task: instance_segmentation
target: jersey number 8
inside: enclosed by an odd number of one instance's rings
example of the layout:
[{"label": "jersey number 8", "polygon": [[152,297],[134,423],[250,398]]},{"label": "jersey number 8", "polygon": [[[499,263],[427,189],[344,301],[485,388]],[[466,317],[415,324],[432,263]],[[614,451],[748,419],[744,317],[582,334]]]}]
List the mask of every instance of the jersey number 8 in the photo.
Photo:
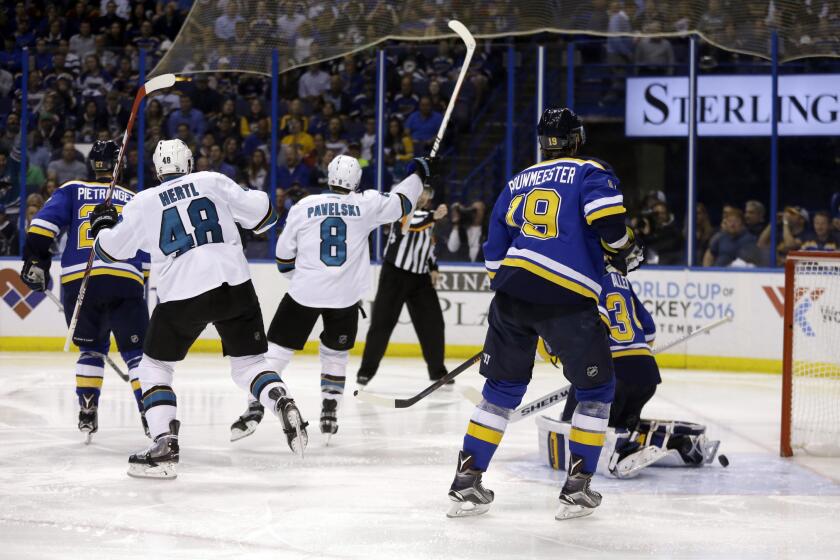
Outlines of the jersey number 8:
[{"label": "jersey number 8", "polygon": [[347,259],[347,245],[346,241],[347,233],[347,225],[341,218],[335,217],[330,217],[323,220],[321,224],[320,231],[321,244],[320,245],[320,260],[327,266],[335,267],[343,265]]},{"label": "jersey number 8", "polygon": [[[528,193],[519,195],[512,199],[506,214],[506,223],[512,227],[519,227],[523,235],[539,239],[549,239],[558,237],[558,219],[561,202],[561,197],[556,191],[548,189],[534,189]],[[516,215],[520,205],[523,206],[520,220]]]},{"label": "jersey number 8", "polygon": [[192,201],[187,208],[187,214],[194,229],[192,234],[187,233],[177,207],[171,207],[164,210],[162,214],[159,247],[163,254],[167,256],[173,253],[178,257],[196,246],[200,246],[209,243],[220,243],[224,241],[215,204],[209,198],[199,198]]}]

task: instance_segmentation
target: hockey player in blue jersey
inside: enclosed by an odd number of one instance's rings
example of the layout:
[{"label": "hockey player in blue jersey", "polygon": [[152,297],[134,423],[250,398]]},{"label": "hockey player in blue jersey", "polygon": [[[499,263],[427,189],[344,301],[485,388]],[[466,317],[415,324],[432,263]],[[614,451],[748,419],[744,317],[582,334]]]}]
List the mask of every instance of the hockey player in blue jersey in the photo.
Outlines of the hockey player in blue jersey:
[{"label": "hockey player in blue jersey", "polygon": [[609,263],[624,274],[640,265],[641,253],[631,230],[624,225],[625,210],[617,178],[608,165],[597,160],[576,157],[586,138],[581,120],[570,109],[548,109],[542,114],[537,131],[544,160],[511,177],[498,197],[490,221],[484,255],[495,293],[488,315],[489,325],[479,371],[487,378],[480,401],[469,422],[449,496],[452,503],[448,516],[455,517],[480,514],[488,511],[495,494],[482,485],[482,476],[503,436],[511,412],[520,404],[531,378],[538,338],[543,337],[564,363],[564,374],[574,386],[578,402],[572,420],[568,476],[559,497],[560,505],[555,517],[560,520],[589,515],[600,504],[601,496],[588,487],[603,445],[615,384],[607,330],[597,311],[606,254]]},{"label": "hockey player in blue jersey", "polygon": [[[110,346],[110,333],[114,334],[118,348],[129,369],[130,384],[138,405],[144,430],[148,431],[143,413],[141,389],[136,370],[142,356],[142,348],[149,317],[144,288],[150,265],[148,254],[138,253],[132,260],[118,263],[106,263],[98,259],[94,261],[86,297],[81,309],[73,341],[80,349],[76,370],[76,390],[80,406],[78,428],[86,435],[87,442],[98,429],[98,406],[104,371],[103,355],[108,353]],[[51,244],[62,232],[66,232],[66,245],[61,258],[61,280],[66,320],[70,321],[88,259],[94,243],[88,218],[94,207],[104,201],[119,151],[118,145],[112,141],[97,141],[91,149],[89,158],[95,177],[94,181],[69,181],[58,188],[34,218],[27,232],[21,278],[32,290],[45,291],[50,285]],[[135,195],[132,191],[116,185],[111,202],[119,211]]]}]

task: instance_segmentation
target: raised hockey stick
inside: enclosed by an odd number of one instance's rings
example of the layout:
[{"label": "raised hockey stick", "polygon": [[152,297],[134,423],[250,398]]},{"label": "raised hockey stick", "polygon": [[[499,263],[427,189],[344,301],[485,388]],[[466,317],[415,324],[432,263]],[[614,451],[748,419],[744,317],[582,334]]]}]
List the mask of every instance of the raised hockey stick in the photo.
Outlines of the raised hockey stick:
[{"label": "raised hockey stick", "polygon": [[[177,77],[173,74],[163,74],[149,80],[139,88],[134,100],[123,138],[114,167],[111,181],[107,190],[104,204],[109,206],[125,151],[141,102],[144,97],[156,91],[171,87],[178,81],[183,81],[189,78]],[[77,323],[80,309],[84,299],[95,255],[94,250],[91,249],[74,309],[64,347],[65,352],[69,351]]]},{"label": "raised hockey stick", "polygon": [[378,395],[358,390],[354,391],[354,395],[360,400],[374,405],[391,408],[406,408],[412,406],[456,377],[468,369],[481,359],[482,352],[479,352],[416,395],[407,399],[402,399]]},{"label": "raised hockey stick", "polygon": [[[476,48],[476,41],[474,37],[465,25],[457,20],[449,20],[448,27],[457,34],[464,44],[466,48],[466,54],[451,96],[439,128],[434,140],[432,148],[430,152],[430,157],[435,157],[438,152],[451,116],[458,98],[461,87],[469,70],[470,63]],[[413,208],[402,220],[402,233],[407,234],[413,212]]]},{"label": "raised hockey stick", "polygon": [[[114,371],[122,379],[127,382],[129,381],[129,376],[123,372],[113,360],[106,354],[95,352],[89,352],[89,353],[102,358]],[[48,298],[56,304],[60,312],[64,313],[64,307],[55,294],[50,290],[45,290],[45,293]]]},{"label": "raised hockey stick", "polygon": [[[572,388],[571,384],[564,387],[519,407],[512,412],[509,422],[517,422],[537,412],[555,405],[566,400]],[[674,340],[668,343],[663,346],[654,348],[653,353],[658,354],[699,335],[709,331],[732,320],[732,315],[727,315],[726,317],[708,324],[684,336]]]}]

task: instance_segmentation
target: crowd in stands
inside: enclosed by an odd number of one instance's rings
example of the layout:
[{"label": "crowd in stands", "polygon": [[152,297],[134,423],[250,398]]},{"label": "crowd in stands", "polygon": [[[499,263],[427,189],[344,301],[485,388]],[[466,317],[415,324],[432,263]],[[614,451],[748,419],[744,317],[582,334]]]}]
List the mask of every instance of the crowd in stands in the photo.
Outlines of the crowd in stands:
[{"label": "crowd in stands", "polygon": [[[182,28],[193,0],[120,0],[30,1],[7,2],[0,13],[3,46],[0,52],[0,255],[17,255],[20,236],[18,217],[23,212],[26,224],[62,182],[92,176],[84,152],[97,139],[121,139],[140,76],[140,51],[146,52],[146,71],[152,69]],[[194,48],[193,80],[149,97],[144,110],[145,136],[128,144],[121,184],[134,188],[156,184],[151,154],[159,139],[180,138],[193,150],[196,170],[220,172],[246,187],[268,191],[272,174],[270,81],[262,75],[215,72],[236,64],[239,49],[249,49],[250,42],[233,39],[253,36],[255,41],[274,32],[304,60],[319,56],[315,19],[324,18],[326,2],[279,2],[282,17],[268,18],[266,0],[251,3],[207,0],[203,6],[214,23],[202,32],[226,53]],[[325,188],[327,165],[337,153],[358,157],[363,167],[362,188],[375,188],[375,53],[369,50],[288,72],[281,75],[276,176],[276,203],[281,215],[300,198]],[[387,51],[387,98],[383,145],[384,189],[402,178],[412,156],[428,153],[464,55],[456,41],[393,44]],[[725,207],[720,228],[712,225],[705,207],[697,208],[697,266],[760,266],[769,263],[770,237],[763,204],[752,200],[743,208]],[[480,262],[489,211],[486,200],[451,203],[448,217],[435,227],[440,260]],[[647,248],[648,263],[684,264],[686,236],[661,192],[648,197],[633,226]],[[828,213],[787,207],[776,223],[779,257],[796,248],[835,248],[840,230],[840,210],[836,202]],[[620,31],[671,29],[680,10],[665,10],[663,1],[611,2],[593,0],[586,14],[593,28]],[[503,64],[498,50],[478,49],[449,131],[463,130],[486,101]],[[672,64],[674,56],[669,40],[609,38],[598,55],[614,63]],[[22,91],[21,72],[24,55],[28,57],[26,197],[20,197]],[[433,27],[445,3],[411,3],[415,18],[393,12],[399,27],[412,20]],[[372,4],[345,2],[346,14],[391,14],[395,3],[380,0]],[[505,14],[493,3],[486,33],[508,30],[516,10]],[[713,15],[725,0],[708,0],[709,13],[696,23],[702,27],[727,26],[726,20]],[[270,254],[266,237],[247,237],[248,256],[264,257]],[[834,12],[827,8],[818,17],[827,17]],[[146,156],[140,170],[140,151]]]}]

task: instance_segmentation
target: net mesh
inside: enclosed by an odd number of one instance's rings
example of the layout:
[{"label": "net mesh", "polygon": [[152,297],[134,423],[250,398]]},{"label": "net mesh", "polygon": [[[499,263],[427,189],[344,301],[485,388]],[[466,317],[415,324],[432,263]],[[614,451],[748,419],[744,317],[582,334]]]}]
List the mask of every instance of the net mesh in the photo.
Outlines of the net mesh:
[{"label": "net mesh", "polygon": [[403,1],[390,0],[272,1],[203,0],[195,2],[178,37],[152,73],[185,74],[226,70],[270,75],[273,48],[279,50],[281,71],[326,60],[373,46],[384,40],[426,40],[455,36],[447,26],[449,19],[460,19],[478,39],[545,32],[615,36],[679,36],[695,32],[708,42],[726,50],[769,58],[771,31],[778,31],[780,56],[782,61],[811,56],[838,56],[837,18],[824,13],[827,3],[780,0],[772,2],[745,2],[741,0],[681,0],[670,2],[647,0],[640,9],[634,1],[580,0],[498,0],[478,3],[473,0]]},{"label": "net mesh", "polygon": [[792,367],[792,405],[791,446],[812,454],[823,455],[840,455],[840,254],[834,258],[825,257],[797,261],[794,271],[794,280]]}]

